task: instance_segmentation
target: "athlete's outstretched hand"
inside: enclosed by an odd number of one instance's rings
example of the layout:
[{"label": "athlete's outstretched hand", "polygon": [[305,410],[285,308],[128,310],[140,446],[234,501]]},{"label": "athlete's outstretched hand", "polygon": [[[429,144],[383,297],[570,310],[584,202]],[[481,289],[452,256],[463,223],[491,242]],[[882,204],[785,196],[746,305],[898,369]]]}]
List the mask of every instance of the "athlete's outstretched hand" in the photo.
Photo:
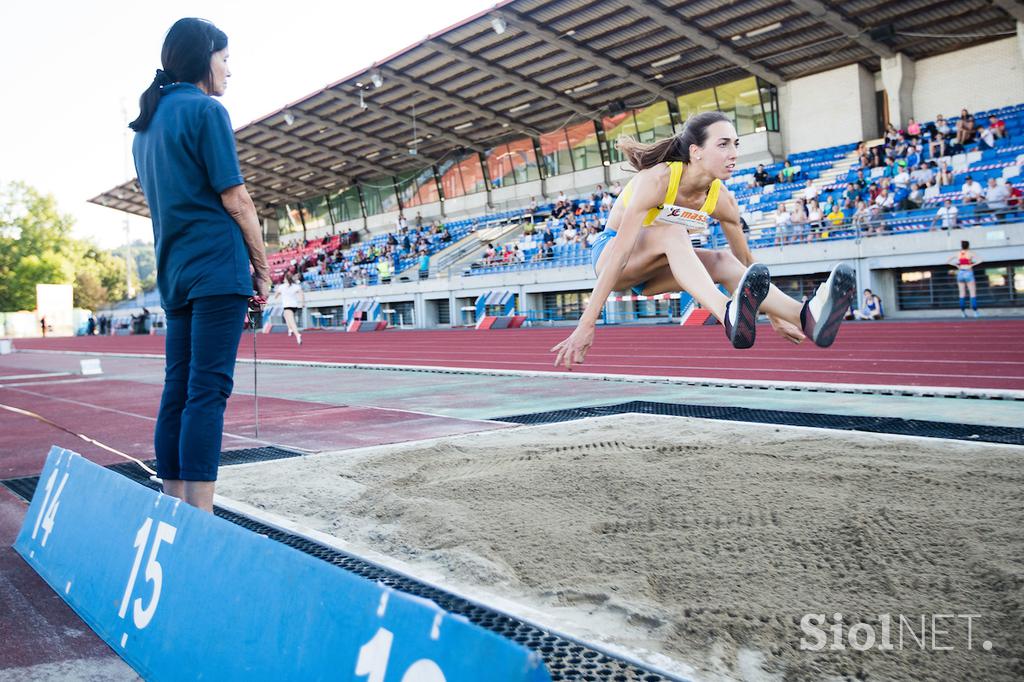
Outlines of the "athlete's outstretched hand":
[{"label": "athlete's outstretched hand", "polygon": [[558,352],[553,366],[558,366],[564,364],[565,368],[571,370],[573,363],[582,364],[585,356],[594,340],[594,325],[580,324],[569,337],[553,347],[549,352]]},{"label": "athlete's outstretched hand", "polygon": [[775,332],[784,338],[796,344],[801,343],[806,337],[799,327],[781,318],[771,315],[767,316]]}]

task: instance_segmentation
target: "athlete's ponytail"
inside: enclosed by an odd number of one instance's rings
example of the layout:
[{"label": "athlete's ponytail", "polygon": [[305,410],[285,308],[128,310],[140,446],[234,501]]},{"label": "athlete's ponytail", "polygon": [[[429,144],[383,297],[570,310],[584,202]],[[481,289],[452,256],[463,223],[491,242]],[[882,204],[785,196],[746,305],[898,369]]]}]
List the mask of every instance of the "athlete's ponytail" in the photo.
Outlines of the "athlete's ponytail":
[{"label": "athlete's ponytail", "polygon": [[717,122],[732,122],[725,114],[716,111],[694,115],[688,119],[682,132],[677,135],[648,144],[643,144],[628,136],[618,138],[616,145],[634,168],[639,171],[667,161],[675,161],[690,162],[689,149],[691,145],[703,146],[708,138],[708,127]]},{"label": "athlete's ponytail", "polygon": [[195,18],[183,18],[174,23],[166,35],[161,52],[162,69],[157,69],[153,81],[140,97],[140,115],[128,126],[136,132],[142,132],[147,128],[161,98],[161,89],[166,85],[177,82],[212,84],[210,60],[212,54],[226,48],[228,40],[226,35],[209,21]]}]

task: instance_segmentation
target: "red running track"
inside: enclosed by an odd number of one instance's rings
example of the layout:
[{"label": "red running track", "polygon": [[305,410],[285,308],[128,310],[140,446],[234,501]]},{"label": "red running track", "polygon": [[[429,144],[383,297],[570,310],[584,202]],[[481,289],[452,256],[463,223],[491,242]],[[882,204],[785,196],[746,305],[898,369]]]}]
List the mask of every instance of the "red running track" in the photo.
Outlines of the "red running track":
[{"label": "red running track", "polygon": [[[1024,390],[1024,319],[982,320],[955,321],[869,322],[845,324],[832,348],[820,349],[807,342],[797,347],[775,335],[768,325],[761,325],[755,348],[741,351],[730,348],[720,326],[682,327],[671,325],[598,328],[595,343],[579,371],[652,376],[852,384]],[[459,330],[388,331],[371,333],[307,332],[301,347],[284,334],[259,335],[258,352],[260,359],[404,365],[423,365],[455,368],[556,371],[549,349],[572,331],[568,327],[489,331]],[[16,348],[127,353],[162,353],[163,339],[157,336],[17,339]],[[252,358],[251,332],[246,332],[238,356]]]}]

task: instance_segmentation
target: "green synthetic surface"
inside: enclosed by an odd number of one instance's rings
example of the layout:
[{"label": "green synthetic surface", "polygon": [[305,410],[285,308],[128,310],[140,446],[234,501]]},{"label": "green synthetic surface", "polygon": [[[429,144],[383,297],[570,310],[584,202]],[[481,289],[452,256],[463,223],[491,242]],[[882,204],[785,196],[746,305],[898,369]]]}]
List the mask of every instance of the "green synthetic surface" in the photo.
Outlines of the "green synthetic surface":
[{"label": "green synthetic surface", "polygon": [[[1024,423],[1024,401],[815,392],[803,390],[710,387],[636,381],[616,381],[560,376],[513,376],[440,372],[329,368],[261,364],[258,370],[259,394],[265,396],[338,405],[381,407],[466,419],[487,419],[502,416],[619,403],[632,400],[741,407],[832,414],[891,417],[945,422],[1017,427]],[[161,359],[102,356],[104,377],[144,383],[162,383],[164,365]],[[0,367],[24,370],[77,371],[81,355],[18,353],[0,358]],[[235,375],[235,393],[253,393],[253,366],[247,362],[238,364]]]}]

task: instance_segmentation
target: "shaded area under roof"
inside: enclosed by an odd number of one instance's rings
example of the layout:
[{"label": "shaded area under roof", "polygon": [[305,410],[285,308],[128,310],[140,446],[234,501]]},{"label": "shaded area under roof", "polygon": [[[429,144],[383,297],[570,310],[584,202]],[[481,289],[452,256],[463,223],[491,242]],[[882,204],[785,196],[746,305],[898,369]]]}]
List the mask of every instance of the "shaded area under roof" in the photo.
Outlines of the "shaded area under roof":
[{"label": "shaded area under roof", "polygon": [[[424,168],[466,151],[483,151],[505,141],[540,134],[608,114],[610,106],[639,107],[751,75],[776,84],[855,63],[878,72],[881,58],[898,52],[918,60],[1013,35],[1024,11],[1018,0],[960,0],[956,3],[934,3],[929,0],[735,0],[727,4],[714,0],[510,0],[443,30],[404,50],[236,130],[239,157],[248,188],[262,216],[274,216],[277,206],[334,193],[353,184]],[[150,215],[137,182],[132,179],[93,198],[90,202],[143,216]],[[678,59],[657,68],[651,65],[678,55]],[[383,84],[376,88],[371,77],[379,74]]]}]

